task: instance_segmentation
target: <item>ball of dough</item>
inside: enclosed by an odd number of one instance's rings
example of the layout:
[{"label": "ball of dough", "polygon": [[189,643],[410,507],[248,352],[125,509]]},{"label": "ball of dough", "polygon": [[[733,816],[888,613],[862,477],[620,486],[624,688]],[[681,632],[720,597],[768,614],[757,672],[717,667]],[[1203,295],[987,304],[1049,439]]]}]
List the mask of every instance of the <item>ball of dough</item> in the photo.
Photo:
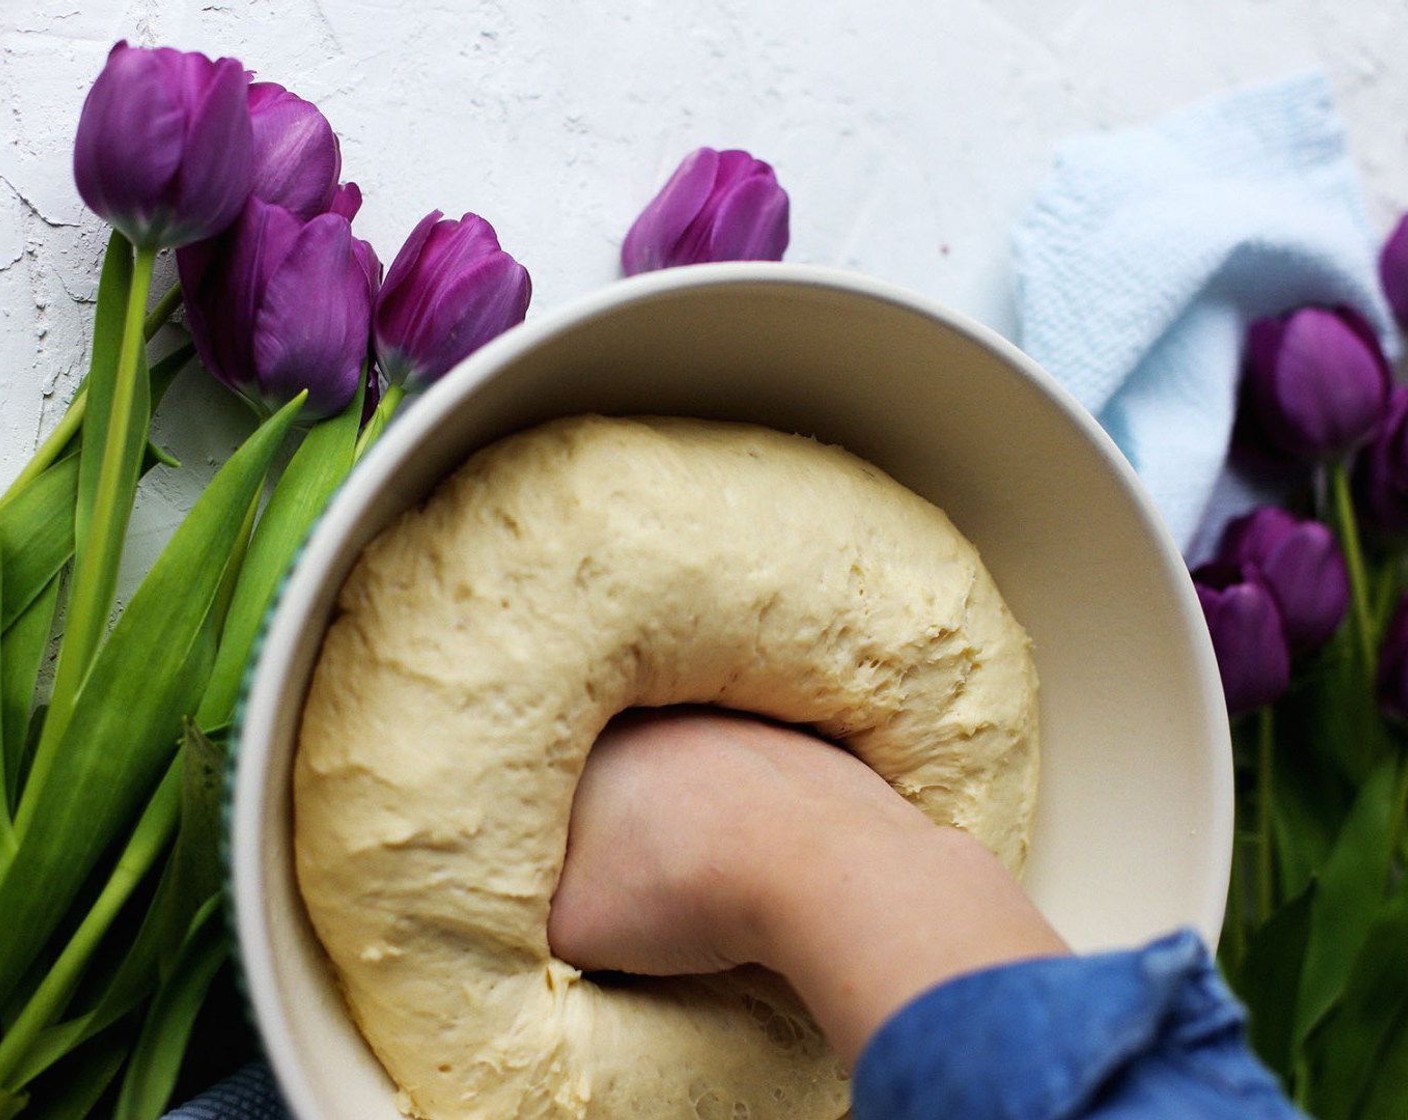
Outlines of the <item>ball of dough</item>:
[{"label": "ball of dough", "polygon": [[612,716],[629,707],[705,702],[808,726],[844,744],[935,820],[968,829],[1015,871],[1024,859],[1037,782],[1036,683],[1028,642],[972,547],[939,510],[844,450],[754,426],[689,420],[580,417],[550,423],[487,447],[367,548],[341,592],[303,714],[294,781],[297,876],[312,922],[332,961],[353,1017],[415,1114],[442,1120],[560,1118],[680,1120],[835,1120],[848,1110],[848,1078],[785,983],[760,968],[701,978],[593,980],[552,956],[545,936],[549,905],[563,862],[574,789],[593,739]]}]

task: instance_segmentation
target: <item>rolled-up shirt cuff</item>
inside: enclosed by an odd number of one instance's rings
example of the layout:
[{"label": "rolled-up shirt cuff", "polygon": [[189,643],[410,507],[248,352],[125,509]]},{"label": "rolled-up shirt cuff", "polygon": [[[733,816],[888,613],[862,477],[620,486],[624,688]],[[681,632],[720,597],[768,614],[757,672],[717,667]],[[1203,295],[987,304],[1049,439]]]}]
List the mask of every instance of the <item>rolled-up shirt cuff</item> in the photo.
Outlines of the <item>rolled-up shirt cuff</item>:
[{"label": "rolled-up shirt cuff", "polygon": [[1273,1076],[1253,1057],[1245,1042],[1244,1012],[1223,983],[1198,935],[1185,929],[1133,951],[1023,961],[958,977],[924,993],[898,1012],[872,1038],[858,1060],[853,1091],[855,1120],[934,1120],[945,1116],[969,1120],[1073,1120],[1083,1117],[1187,1120],[1191,1118],[1285,1118],[1302,1116],[1287,1101]]}]

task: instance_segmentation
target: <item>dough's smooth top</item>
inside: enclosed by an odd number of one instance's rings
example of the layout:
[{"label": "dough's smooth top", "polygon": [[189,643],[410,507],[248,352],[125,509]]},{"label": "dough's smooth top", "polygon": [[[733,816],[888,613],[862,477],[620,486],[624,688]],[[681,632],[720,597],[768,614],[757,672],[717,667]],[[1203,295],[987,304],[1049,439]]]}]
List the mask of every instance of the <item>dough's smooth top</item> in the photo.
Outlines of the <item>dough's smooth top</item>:
[{"label": "dough's smooth top", "polygon": [[438,1120],[589,1118],[593,1120],[836,1120],[848,1110],[848,1078],[785,983],[757,968],[708,977],[598,984],[549,953],[545,921],[564,855],[574,787],[594,738],[612,715],[628,707],[708,702],[813,727],[850,748],[935,820],[969,829],[1015,871],[1024,859],[1037,786],[1036,683],[1028,642],[972,548],[940,511],[846,451],[758,427],[688,420],[581,417],[551,423],[489,446],[369,546],[342,590],[305,707],[295,771],[295,842],[299,887],[361,1031],[401,1089],[406,1111]]}]

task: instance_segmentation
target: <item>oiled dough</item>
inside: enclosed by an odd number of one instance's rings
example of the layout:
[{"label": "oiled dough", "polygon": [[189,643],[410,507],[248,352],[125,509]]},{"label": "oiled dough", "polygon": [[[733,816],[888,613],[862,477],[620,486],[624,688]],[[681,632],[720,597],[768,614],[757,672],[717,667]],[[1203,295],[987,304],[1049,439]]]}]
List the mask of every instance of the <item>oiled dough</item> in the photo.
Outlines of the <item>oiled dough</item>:
[{"label": "oiled dough", "polygon": [[439,1120],[582,1117],[598,1120],[834,1120],[848,1110],[848,1080],[786,985],[760,969],[714,977],[598,984],[549,954],[545,930],[549,903],[562,864],[573,792],[590,745],[610,716],[628,707],[704,701],[811,726],[844,743],[933,818],[969,829],[1016,871],[1024,858],[1036,784],[1036,682],[1027,642],[972,548],[942,513],[867,464],[838,449],[756,427],[671,419],[626,420],[585,417],[555,422],[488,447],[368,548],[343,589],[304,711],[295,775],[297,872],[303,895],[359,1027],[398,1085],[407,1111]]}]

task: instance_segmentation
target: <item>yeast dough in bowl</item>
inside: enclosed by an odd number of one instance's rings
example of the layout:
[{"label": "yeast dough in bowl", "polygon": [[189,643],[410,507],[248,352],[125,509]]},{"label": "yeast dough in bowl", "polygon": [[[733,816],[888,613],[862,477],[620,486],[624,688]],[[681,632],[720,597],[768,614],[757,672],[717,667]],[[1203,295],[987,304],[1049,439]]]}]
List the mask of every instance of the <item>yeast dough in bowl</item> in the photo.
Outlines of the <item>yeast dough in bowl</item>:
[{"label": "yeast dough in bowl", "polygon": [[546,938],[548,908],[562,866],[575,785],[595,737],[612,716],[630,707],[704,702],[811,727],[855,753],[935,821],[965,828],[1020,872],[1034,809],[1037,772],[1036,680],[1028,641],[972,547],[939,510],[845,450],[755,426],[684,419],[575,417],[528,430],[478,452],[422,506],[403,515],[367,549],[342,590],[305,706],[295,767],[295,848],[299,888],[357,1025],[400,1090],[404,1112],[436,1119],[836,1120],[848,1111],[848,1077],[787,985],[761,968],[679,979],[591,978],[553,957]]}]

